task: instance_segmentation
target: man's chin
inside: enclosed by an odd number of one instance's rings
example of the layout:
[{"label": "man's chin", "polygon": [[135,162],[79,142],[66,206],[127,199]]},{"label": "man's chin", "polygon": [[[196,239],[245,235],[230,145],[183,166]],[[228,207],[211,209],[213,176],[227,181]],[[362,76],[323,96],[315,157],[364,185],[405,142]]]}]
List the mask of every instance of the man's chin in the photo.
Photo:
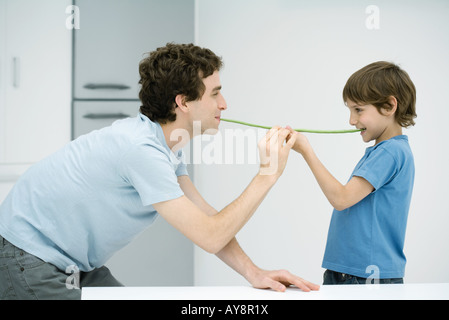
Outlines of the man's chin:
[{"label": "man's chin", "polygon": [[203,130],[203,135],[216,135],[219,131],[218,127],[216,128],[212,127],[210,128],[209,128],[204,131]]}]

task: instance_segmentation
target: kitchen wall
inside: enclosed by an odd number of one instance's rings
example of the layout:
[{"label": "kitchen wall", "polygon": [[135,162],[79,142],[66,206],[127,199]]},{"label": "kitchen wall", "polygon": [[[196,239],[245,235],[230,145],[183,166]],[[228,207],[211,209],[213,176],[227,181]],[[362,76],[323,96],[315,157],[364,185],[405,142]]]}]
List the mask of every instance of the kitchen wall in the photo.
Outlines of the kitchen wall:
[{"label": "kitchen wall", "polygon": [[[223,93],[228,103],[228,108],[223,117],[268,125],[289,125],[300,128],[333,129],[350,128],[347,110],[342,101],[341,92],[347,79],[353,72],[374,61],[385,60],[400,64],[410,75],[417,88],[417,126],[404,131],[409,137],[415,157],[416,177],[413,198],[411,205],[405,248],[408,260],[405,282],[448,282],[449,252],[449,205],[445,198],[448,190],[446,182],[449,178],[447,142],[449,135],[445,127],[449,114],[445,93],[449,90],[448,74],[449,30],[449,2],[443,0],[421,1],[369,1],[227,0],[197,0],[197,44],[209,47],[224,58],[225,67],[221,74]],[[323,282],[321,264],[332,210],[302,158],[297,153],[292,153],[286,170],[253,217],[237,236],[243,248],[256,264],[263,268],[284,268],[316,283]],[[257,164],[203,164],[196,164],[194,178],[201,193],[216,209],[221,209],[239,195],[257,172]],[[357,134],[337,135],[308,135],[309,139],[325,165],[341,182],[345,182],[367,146]],[[246,284],[245,280],[213,256],[195,249],[195,285],[219,285]],[[205,137],[202,146],[210,150],[224,141],[210,142],[210,137]],[[247,130],[239,126],[222,123],[221,133],[230,128]],[[256,144],[245,145],[255,152]]]}]

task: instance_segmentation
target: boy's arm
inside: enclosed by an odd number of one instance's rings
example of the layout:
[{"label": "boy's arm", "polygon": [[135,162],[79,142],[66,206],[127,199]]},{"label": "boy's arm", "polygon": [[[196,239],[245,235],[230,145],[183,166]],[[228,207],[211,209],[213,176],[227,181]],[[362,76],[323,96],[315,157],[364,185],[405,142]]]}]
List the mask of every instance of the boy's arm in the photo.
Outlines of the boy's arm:
[{"label": "boy's arm", "polygon": [[[242,249],[234,237],[223,249],[216,253],[216,256],[241,275],[255,288],[270,288],[277,291],[285,291],[287,285],[295,285],[304,291],[318,290],[319,286],[311,283],[284,270],[270,271],[266,271],[259,268],[255,265]],[[178,181],[185,195],[208,215],[211,216],[215,215],[219,212],[209,205],[204,199],[193,184],[188,176],[180,176]]]},{"label": "boy's arm", "polygon": [[313,173],[320,187],[330,203],[336,210],[341,211],[356,204],[372,192],[374,188],[368,181],[361,177],[356,176],[352,177],[346,185],[341,184],[324,166],[316,155],[313,149],[305,136],[296,132],[296,140],[293,149],[302,155]]}]

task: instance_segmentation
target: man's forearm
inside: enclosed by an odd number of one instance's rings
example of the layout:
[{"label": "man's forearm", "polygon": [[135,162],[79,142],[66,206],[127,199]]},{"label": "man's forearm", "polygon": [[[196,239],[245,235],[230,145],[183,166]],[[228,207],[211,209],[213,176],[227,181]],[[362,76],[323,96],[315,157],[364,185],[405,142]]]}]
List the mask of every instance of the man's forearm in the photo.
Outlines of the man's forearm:
[{"label": "man's forearm", "polygon": [[220,242],[223,246],[220,250],[231,241],[231,240],[250,218],[282,173],[285,168],[290,150],[295,142],[296,137],[291,135],[289,130],[285,128],[272,127],[258,145],[261,159],[261,166],[258,174],[240,196],[215,216],[218,220],[219,229],[224,237]]},{"label": "man's forearm", "polygon": [[258,174],[251,182],[239,197],[222,210],[221,213],[232,210],[243,211],[246,213],[247,218],[245,221],[241,221],[244,225],[247,221],[256,210],[264,199],[272,187],[275,183],[277,179],[272,176],[266,176]]},{"label": "man's forearm", "polygon": [[243,193],[234,201],[222,210],[218,212],[205,201],[196,189],[188,177],[177,178],[185,196],[178,199],[154,205],[156,209],[166,220],[199,246],[205,250],[212,253],[216,253],[223,249],[234,237],[237,233],[250,218],[277,180],[277,176],[269,176],[257,175],[250,183]]},{"label": "man's forearm", "polygon": [[266,196],[269,191],[275,183],[277,179],[276,177],[272,176],[257,175],[251,182],[242,194],[236,199],[213,217],[217,219],[217,223],[220,227],[221,232],[223,239],[220,240],[224,245],[228,244],[231,240],[251,217]]},{"label": "man's forearm", "polygon": [[230,267],[249,281],[250,281],[251,276],[257,268],[251,260],[246,254],[240,246],[237,241],[235,237],[222,249],[215,255],[219,258]]}]

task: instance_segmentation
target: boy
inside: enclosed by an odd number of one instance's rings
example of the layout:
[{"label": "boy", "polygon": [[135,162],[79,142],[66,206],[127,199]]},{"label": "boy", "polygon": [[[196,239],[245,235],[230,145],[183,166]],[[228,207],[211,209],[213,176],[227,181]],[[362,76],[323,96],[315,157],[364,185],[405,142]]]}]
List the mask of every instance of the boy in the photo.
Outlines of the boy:
[{"label": "boy", "polygon": [[364,142],[375,141],[374,145],[366,149],[366,153],[357,165],[346,185],[341,184],[326,169],[315,154],[307,139],[298,133],[293,149],[301,154],[309,166],[321,188],[334,209],[330,225],[322,267],[326,269],[323,284],[361,284],[370,283],[372,278],[377,283],[403,283],[406,260],[403,250],[407,219],[414,181],[414,160],[408,141],[408,137],[402,134],[402,129],[414,125],[416,93],[415,87],[407,73],[394,64],[381,61],[371,64],[354,73],[347,82],[343,92],[343,99],[350,112],[350,124],[361,130],[361,136]]}]

